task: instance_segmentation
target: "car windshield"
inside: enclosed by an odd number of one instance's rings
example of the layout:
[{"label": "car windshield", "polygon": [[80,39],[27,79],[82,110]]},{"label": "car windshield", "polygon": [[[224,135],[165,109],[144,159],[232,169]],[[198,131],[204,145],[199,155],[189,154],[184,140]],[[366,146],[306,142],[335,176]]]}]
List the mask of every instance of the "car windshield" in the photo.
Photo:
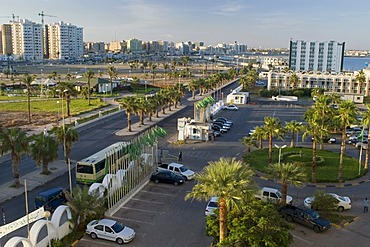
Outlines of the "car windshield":
[{"label": "car windshield", "polygon": [[113,231],[117,233],[121,232],[125,227],[126,226],[124,226],[120,223],[116,222],[112,227]]},{"label": "car windshield", "polygon": [[277,194],[278,198],[282,198],[282,195],[280,191],[276,191],[276,196]]},{"label": "car windshield", "polygon": [[337,196],[339,200],[343,201],[347,201],[346,200],[345,198],[341,196]]},{"label": "car windshield", "polygon": [[185,166],[182,166],[179,168],[181,172],[185,172],[189,169]]},{"label": "car windshield", "polygon": [[208,207],[215,208],[219,207],[218,206],[218,203],[214,201],[210,201],[208,205]]},{"label": "car windshield", "polygon": [[310,214],[312,219],[318,219],[320,217],[318,212],[314,211]]}]

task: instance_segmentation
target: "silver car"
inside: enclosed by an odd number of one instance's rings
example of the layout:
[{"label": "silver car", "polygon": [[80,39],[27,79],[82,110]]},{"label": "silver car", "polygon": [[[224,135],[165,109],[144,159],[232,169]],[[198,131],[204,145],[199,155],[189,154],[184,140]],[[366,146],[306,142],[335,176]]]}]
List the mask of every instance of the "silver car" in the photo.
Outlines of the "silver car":
[{"label": "silver car", "polygon": [[88,223],[87,227],[86,232],[92,239],[96,239],[99,238],[114,241],[118,244],[122,244],[130,242],[135,236],[135,231],[132,229],[116,221],[109,219],[102,219],[100,220],[94,220]]}]

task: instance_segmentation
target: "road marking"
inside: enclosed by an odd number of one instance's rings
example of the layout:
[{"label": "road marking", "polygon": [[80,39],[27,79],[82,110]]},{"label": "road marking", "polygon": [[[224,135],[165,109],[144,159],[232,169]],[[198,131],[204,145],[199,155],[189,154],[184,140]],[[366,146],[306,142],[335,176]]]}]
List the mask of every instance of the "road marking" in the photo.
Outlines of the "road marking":
[{"label": "road marking", "polygon": [[166,193],[154,192],[145,190],[141,190],[141,192],[143,192],[153,194],[162,195],[169,196],[173,196],[173,194]]},{"label": "road marking", "polygon": [[313,243],[315,242],[308,241],[293,234],[292,233],[293,237],[294,237],[298,239],[311,245],[315,244]]},{"label": "road marking", "polygon": [[133,222],[146,224],[153,225],[155,224],[151,222],[137,220],[125,218],[115,217],[114,216],[109,218],[120,220],[118,221],[128,221]]},{"label": "road marking", "polygon": [[121,207],[121,209],[126,209],[134,211],[144,212],[151,213],[156,213],[157,215],[158,211],[146,210],[142,209],[138,209],[130,207]]},{"label": "road marking", "polygon": [[79,241],[94,243],[99,244],[99,246],[112,246],[112,243],[102,239],[97,240],[93,240],[88,238],[83,238]]},{"label": "road marking", "polygon": [[139,199],[133,198],[130,200],[136,200],[137,201],[149,203],[158,204],[164,204],[162,202],[158,202],[146,200]]}]

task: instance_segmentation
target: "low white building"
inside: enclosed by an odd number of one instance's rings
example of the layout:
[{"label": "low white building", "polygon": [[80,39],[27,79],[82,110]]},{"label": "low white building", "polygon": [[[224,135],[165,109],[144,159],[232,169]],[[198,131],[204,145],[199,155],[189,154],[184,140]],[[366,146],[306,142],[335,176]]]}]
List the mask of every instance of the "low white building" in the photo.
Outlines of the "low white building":
[{"label": "low white building", "polygon": [[249,100],[249,92],[233,92],[229,94],[228,94],[226,98],[226,103],[229,104],[247,104]]}]

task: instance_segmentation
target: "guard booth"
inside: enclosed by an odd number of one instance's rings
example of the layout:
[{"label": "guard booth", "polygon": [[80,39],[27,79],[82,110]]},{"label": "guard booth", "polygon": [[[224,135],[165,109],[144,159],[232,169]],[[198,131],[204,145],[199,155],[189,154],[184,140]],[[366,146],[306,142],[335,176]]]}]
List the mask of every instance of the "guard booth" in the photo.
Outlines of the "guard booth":
[{"label": "guard booth", "polygon": [[209,139],[209,133],[211,132],[209,123],[196,122],[192,119],[188,118],[179,118],[178,121],[178,140],[189,140],[208,141]]}]

